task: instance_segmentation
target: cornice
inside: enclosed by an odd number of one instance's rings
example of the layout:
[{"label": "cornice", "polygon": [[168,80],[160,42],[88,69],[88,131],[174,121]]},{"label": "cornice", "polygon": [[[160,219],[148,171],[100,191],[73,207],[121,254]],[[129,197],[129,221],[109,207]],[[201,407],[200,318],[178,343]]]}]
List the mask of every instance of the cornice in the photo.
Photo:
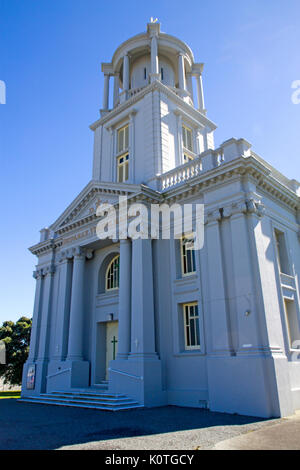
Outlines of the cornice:
[{"label": "cornice", "polygon": [[270,194],[274,196],[286,206],[295,210],[299,210],[300,206],[300,197],[272,176],[271,170],[264,165],[252,156],[247,157],[241,157],[233,160],[227,163],[223,163],[218,167],[198,175],[164,191],[163,192],[165,199],[182,199],[188,191],[195,194],[198,191],[203,191],[216,185],[221,184],[234,177],[239,177],[250,176],[254,178],[258,186],[262,188]]},{"label": "cornice", "polygon": [[139,185],[123,183],[103,182],[99,182],[92,179],[88,184],[79,194],[66,209],[61,215],[49,228],[55,232],[60,227],[68,224],[95,195],[101,193],[107,195],[114,196],[127,195],[132,194],[139,191],[141,186]]},{"label": "cornice", "polygon": [[157,90],[161,91],[164,93],[178,105],[184,108],[185,111],[202,124],[214,130],[217,128],[216,124],[195,108],[188,104],[170,88],[159,81],[155,80],[154,82],[141,89],[140,91],[123,103],[114,108],[109,112],[90,125],[90,130],[96,130],[100,125],[104,125],[127,109],[128,108],[140,100],[148,93]]}]

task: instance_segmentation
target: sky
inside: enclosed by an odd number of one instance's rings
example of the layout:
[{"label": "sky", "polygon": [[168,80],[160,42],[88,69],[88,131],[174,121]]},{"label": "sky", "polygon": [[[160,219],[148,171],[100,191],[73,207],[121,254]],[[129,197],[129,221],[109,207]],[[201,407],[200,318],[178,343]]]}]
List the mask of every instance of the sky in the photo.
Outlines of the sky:
[{"label": "sky", "polygon": [[253,144],[253,150],[288,177],[300,180],[300,105],[292,103],[292,83],[300,78],[300,0],[185,0],[120,1],[86,0],[0,0],[0,79],[6,83],[6,104],[0,104],[0,201],[1,219],[0,242],[1,251],[0,274],[0,324],[6,320],[16,320],[22,315],[32,316],[35,282],[32,275],[37,259],[27,249],[39,241],[39,229],[52,224],[91,179],[92,167],[93,135],[88,126],[98,118],[102,100],[101,62],[110,62],[115,49],[128,38],[144,31],[151,17],[158,18],[163,32],[176,36],[188,44],[193,51],[196,62],[205,62],[203,77],[205,103],[208,117],[218,125],[215,137],[216,146],[231,137],[243,137]]}]

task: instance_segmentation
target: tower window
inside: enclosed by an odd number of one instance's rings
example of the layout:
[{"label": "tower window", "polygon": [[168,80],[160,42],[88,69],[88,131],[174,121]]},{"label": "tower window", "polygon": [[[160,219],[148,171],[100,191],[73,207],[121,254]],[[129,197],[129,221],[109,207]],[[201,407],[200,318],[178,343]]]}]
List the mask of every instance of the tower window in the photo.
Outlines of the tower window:
[{"label": "tower window", "polygon": [[106,291],[117,289],[119,288],[119,266],[120,256],[118,255],[114,257],[108,266],[106,273],[106,280],[105,284],[106,288]]},{"label": "tower window", "polygon": [[182,129],[183,143],[183,147],[188,150],[191,151],[193,151],[192,138],[192,130],[189,128],[185,126],[183,126]]},{"label": "tower window", "polygon": [[184,125],[182,127],[182,133],[183,153],[183,159],[184,163],[194,159],[194,157],[191,153],[193,152],[193,145],[192,130]]},{"label": "tower window", "polygon": [[181,257],[182,275],[186,275],[191,274],[196,272],[195,254],[194,245],[194,239],[191,237],[183,237],[181,240]]},{"label": "tower window", "polygon": [[120,182],[124,182],[128,180],[129,166],[129,155],[128,153],[118,157],[117,162],[117,181]]},{"label": "tower window", "polygon": [[161,79],[163,82],[164,78],[164,71],[162,67],[161,69]]},{"label": "tower window", "polygon": [[144,79],[145,81],[147,77],[146,72],[146,68],[144,68]]},{"label": "tower window", "polygon": [[117,182],[124,182],[128,180],[129,174],[129,153],[128,149],[129,145],[129,126],[127,125],[118,130],[118,146],[117,169]]},{"label": "tower window", "polygon": [[185,335],[185,350],[197,349],[201,348],[200,347],[200,332],[199,323],[198,304],[196,303],[183,304],[184,325]]},{"label": "tower window", "polygon": [[118,153],[122,152],[123,150],[124,152],[128,149],[129,143],[129,126],[127,125],[122,128],[118,130]]}]

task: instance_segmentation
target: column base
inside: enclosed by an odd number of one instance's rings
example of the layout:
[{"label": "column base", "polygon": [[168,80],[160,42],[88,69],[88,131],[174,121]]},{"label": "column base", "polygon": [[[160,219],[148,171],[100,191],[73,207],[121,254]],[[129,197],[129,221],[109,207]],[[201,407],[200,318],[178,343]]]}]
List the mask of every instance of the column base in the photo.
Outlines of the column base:
[{"label": "column base", "polygon": [[109,391],[113,393],[123,393],[136,400],[142,405],[151,407],[156,406],[163,406],[167,404],[167,397],[166,392],[162,390],[162,377],[161,362],[158,358],[144,360],[131,358],[128,360],[121,360],[117,359],[110,362],[109,373]]},{"label": "column base", "polygon": [[150,82],[153,83],[155,81],[160,81],[161,79],[161,74],[159,73],[150,73],[149,76],[150,78]]},{"label": "column base", "polygon": [[209,356],[207,360],[209,405],[210,411],[233,413],[266,418],[287,416],[294,413],[288,375],[287,360],[284,358],[261,355],[257,355],[222,357],[215,357]]}]

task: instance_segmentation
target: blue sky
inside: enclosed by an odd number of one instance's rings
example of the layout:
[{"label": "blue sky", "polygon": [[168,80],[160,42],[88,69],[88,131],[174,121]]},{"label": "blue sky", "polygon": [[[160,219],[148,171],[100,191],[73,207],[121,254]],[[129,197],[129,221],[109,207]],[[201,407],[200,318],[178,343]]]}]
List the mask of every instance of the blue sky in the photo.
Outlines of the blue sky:
[{"label": "blue sky", "polygon": [[93,137],[88,125],[99,117],[102,98],[101,62],[109,62],[117,46],[129,37],[145,30],[151,16],[158,17],[163,31],[179,37],[192,48],[196,61],[205,63],[203,79],[207,114],[219,127],[215,135],[217,145],[231,137],[244,137],[253,144],[253,149],[288,177],[300,180],[299,143],[300,105],[292,104],[292,82],[300,79],[300,0],[186,0],[118,1],[108,2],[100,0],[0,0],[0,79],[5,81],[7,89],[7,103],[0,106],[1,211],[0,323],[7,319],[15,320],[22,314],[31,315],[34,295],[34,281],[31,275],[37,259],[26,249],[39,240],[39,230],[54,221],[91,178]]}]

